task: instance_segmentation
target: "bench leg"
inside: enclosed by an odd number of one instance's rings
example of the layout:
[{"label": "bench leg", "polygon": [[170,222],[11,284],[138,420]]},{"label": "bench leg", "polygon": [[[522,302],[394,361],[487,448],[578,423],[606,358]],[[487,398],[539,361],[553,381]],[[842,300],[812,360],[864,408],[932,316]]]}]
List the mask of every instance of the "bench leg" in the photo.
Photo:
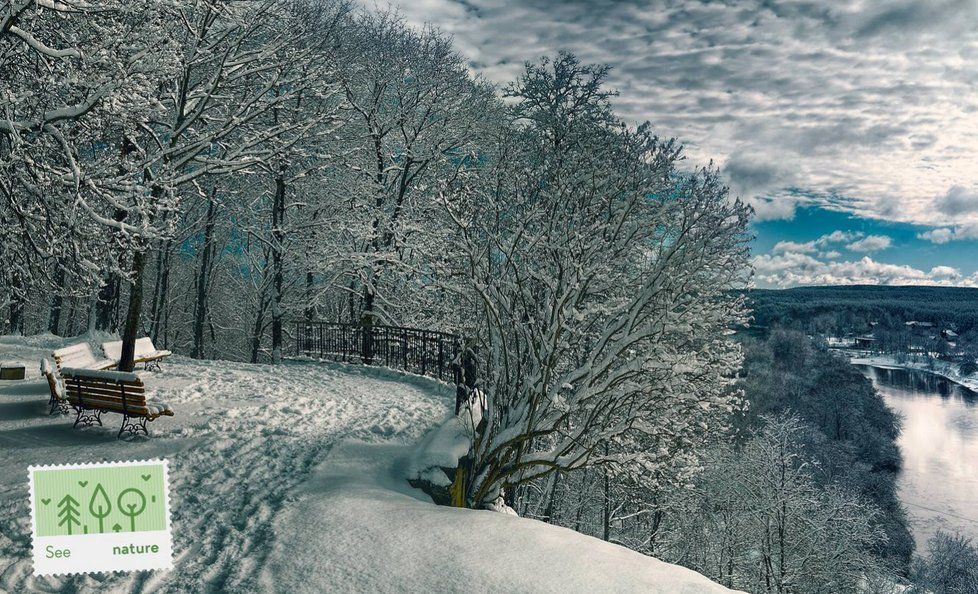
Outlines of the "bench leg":
[{"label": "bench leg", "polygon": [[69,406],[66,401],[51,397],[49,400],[50,409],[49,411],[49,415],[55,414],[55,412],[62,414],[69,414]]},{"label": "bench leg", "polygon": [[[136,435],[141,431],[144,435],[148,436],[148,431],[146,426],[147,418],[145,417],[131,417],[124,414],[123,423],[116,438],[121,438],[125,432],[131,435]],[[133,421],[134,419],[138,419],[138,421]]]},{"label": "bench leg", "polygon": [[74,429],[80,424],[85,427],[91,426],[96,424],[102,427],[101,415],[102,411],[98,409],[86,409],[76,406],[76,419],[73,426]]}]

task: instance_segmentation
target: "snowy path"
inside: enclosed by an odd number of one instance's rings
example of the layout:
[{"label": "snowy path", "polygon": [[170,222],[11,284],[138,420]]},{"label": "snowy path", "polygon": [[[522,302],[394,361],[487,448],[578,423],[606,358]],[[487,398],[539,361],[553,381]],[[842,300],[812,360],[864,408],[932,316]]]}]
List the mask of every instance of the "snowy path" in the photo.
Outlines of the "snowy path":
[{"label": "snowy path", "polygon": [[[293,364],[277,367],[173,358],[160,373],[144,374],[146,384],[177,413],[150,424],[151,437],[122,442],[114,437],[122,417],[106,414],[106,427],[73,430],[67,417],[45,416],[46,386],[38,381],[0,385],[0,590],[65,592],[95,590],[107,592],[192,591],[254,591],[272,543],[273,529],[280,514],[294,499],[292,491],[319,464],[338,440],[348,438],[371,442],[411,442],[443,417],[449,406],[449,391],[426,380],[373,370],[318,364]],[[30,464],[136,459],[166,457],[170,460],[175,562],[174,571],[49,578],[31,577],[26,471]],[[35,362],[51,349],[0,343],[2,358]]]}]

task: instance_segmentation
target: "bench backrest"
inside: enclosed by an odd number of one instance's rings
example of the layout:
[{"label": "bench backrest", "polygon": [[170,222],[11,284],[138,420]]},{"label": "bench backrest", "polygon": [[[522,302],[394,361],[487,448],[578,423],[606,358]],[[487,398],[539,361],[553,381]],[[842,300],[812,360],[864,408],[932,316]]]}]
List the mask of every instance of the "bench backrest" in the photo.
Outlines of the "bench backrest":
[{"label": "bench backrest", "polygon": [[70,368],[62,368],[61,372],[64,382],[64,386],[70,405],[107,410],[134,415],[148,415],[145,387],[139,377],[132,373]]},{"label": "bench backrest", "polygon": [[[150,337],[144,337],[136,340],[134,347],[134,358],[137,359],[144,355],[148,355],[157,352]],[[121,360],[122,340],[103,343],[103,350],[107,358],[117,361]]]},{"label": "bench backrest", "polygon": [[79,368],[86,368],[96,363],[95,357],[87,343],[80,343],[52,351],[52,355],[59,369],[66,367]]}]

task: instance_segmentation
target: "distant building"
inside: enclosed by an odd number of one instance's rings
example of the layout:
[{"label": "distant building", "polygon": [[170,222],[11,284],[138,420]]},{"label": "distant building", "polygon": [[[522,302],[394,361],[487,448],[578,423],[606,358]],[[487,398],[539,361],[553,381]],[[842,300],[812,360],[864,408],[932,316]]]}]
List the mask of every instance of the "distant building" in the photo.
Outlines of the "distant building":
[{"label": "distant building", "polygon": [[932,328],[936,325],[931,322],[911,320],[906,322],[905,321],[905,325],[912,328],[920,328],[924,329],[928,328]]},{"label": "distant building", "polygon": [[855,346],[858,348],[864,348],[869,349],[875,347],[876,339],[871,335],[865,335],[861,336],[857,336],[855,339]]},{"label": "distant building", "polygon": [[950,329],[945,329],[941,331],[941,336],[945,341],[949,342],[954,342],[958,339],[958,334],[954,331]]},{"label": "distant building", "polygon": [[826,343],[829,348],[843,349],[855,347],[856,343],[855,338],[849,337],[842,337],[842,338],[830,336],[826,338]]}]

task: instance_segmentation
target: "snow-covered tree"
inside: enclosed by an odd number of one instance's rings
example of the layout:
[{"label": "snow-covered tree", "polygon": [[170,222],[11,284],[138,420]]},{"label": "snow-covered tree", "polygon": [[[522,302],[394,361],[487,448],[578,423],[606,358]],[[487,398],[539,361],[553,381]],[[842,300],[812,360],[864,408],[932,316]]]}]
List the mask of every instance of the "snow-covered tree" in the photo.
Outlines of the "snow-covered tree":
[{"label": "snow-covered tree", "polygon": [[18,0],[6,3],[0,17],[0,226],[4,235],[5,264],[14,326],[25,301],[27,287],[34,286],[61,293],[85,294],[98,280],[98,271],[111,264],[106,260],[106,241],[90,241],[102,233],[87,223],[110,222],[92,207],[87,187],[98,180],[100,171],[89,166],[95,162],[109,123],[143,117],[154,108],[150,99],[156,88],[156,74],[165,71],[173,54],[167,37],[162,34],[162,0],[134,3],[105,0],[78,1]]},{"label": "snow-covered tree", "polygon": [[[433,312],[418,301],[423,290],[432,285],[432,266],[450,250],[433,189],[477,148],[487,129],[498,123],[498,101],[489,85],[471,76],[465,59],[453,48],[450,38],[432,29],[410,30],[393,12],[376,15],[363,13],[351,24],[341,48],[340,81],[351,112],[349,124],[342,132],[356,151],[346,161],[356,175],[348,198],[351,206],[349,262],[352,284],[360,288],[361,322],[367,326],[384,322],[419,322],[417,312]],[[439,324],[438,315],[427,315],[426,325]]]},{"label": "snow-covered tree", "polygon": [[805,427],[795,417],[773,417],[741,447],[728,444],[715,448],[705,462],[705,470],[692,488],[678,490],[669,496],[678,504],[657,552],[661,557],[691,567],[728,586],[752,592],[803,592],[810,593],[857,592],[866,580],[877,576],[883,567],[873,551],[886,536],[873,519],[880,511],[845,489],[834,486],[819,488],[813,475],[815,470],[801,445]]},{"label": "snow-covered tree", "polygon": [[667,465],[694,461],[704,436],[719,429],[737,400],[729,385],[740,360],[738,347],[728,339],[728,327],[742,318],[742,301],[729,291],[745,281],[747,207],[730,198],[714,170],[681,173],[675,166],[681,152],[673,142],[659,140],[647,126],[629,130],[613,117],[603,85],[606,69],[582,65],[573,55],[564,54],[531,66],[508,91],[514,102],[512,127],[502,133],[486,164],[476,167],[460,166],[460,173],[442,188],[442,201],[457,230],[472,323],[468,329],[488,370],[481,384],[487,395],[485,426],[471,446],[471,473],[464,482],[466,505],[483,506],[493,502],[505,488],[563,471],[598,465],[655,477]]}]

